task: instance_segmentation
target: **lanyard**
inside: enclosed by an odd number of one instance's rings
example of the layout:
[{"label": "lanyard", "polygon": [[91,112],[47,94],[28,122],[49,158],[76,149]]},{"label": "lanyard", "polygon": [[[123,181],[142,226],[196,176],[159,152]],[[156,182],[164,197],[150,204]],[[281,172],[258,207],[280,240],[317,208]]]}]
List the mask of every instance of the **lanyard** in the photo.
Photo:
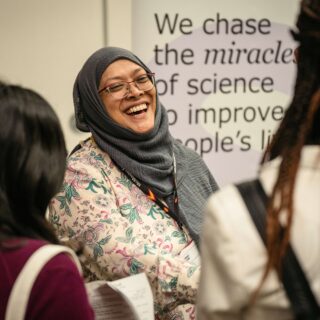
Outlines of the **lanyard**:
[{"label": "lanyard", "polygon": [[158,205],[162,210],[168,214],[176,221],[180,228],[181,230],[182,228],[182,223],[179,216],[179,202],[177,190],[177,186],[176,171],[177,173],[176,164],[176,160],[173,152],[172,156],[173,158],[173,173],[172,173],[174,189],[173,193],[174,205],[174,211],[171,210],[168,205],[162,198],[158,197],[154,191],[148,186],[144,183],[139,181],[129,172],[124,168],[120,168],[127,176],[139,189],[145,193],[147,197]]}]

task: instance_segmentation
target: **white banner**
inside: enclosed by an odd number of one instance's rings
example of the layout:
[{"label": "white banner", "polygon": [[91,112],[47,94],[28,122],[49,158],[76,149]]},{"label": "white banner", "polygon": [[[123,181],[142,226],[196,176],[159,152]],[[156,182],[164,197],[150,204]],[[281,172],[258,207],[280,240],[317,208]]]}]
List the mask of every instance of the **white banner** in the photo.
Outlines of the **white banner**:
[{"label": "white banner", "polygon": [[185,145],[197,151],[204,159],[220,186],[253,177],[256,173],[262,153],[283,116],[292,92],[295,75],[295,67],[293,61],[293,51],[296,45],[292,39],[289,30],[294,27],[299,2],[291,0],[237,0],[204,0],[198,1],[190,0],[134,0],[132,4],[132,51],[144,60],[156,75],[158,91],[161,101],[168,110],[171,133]]}]

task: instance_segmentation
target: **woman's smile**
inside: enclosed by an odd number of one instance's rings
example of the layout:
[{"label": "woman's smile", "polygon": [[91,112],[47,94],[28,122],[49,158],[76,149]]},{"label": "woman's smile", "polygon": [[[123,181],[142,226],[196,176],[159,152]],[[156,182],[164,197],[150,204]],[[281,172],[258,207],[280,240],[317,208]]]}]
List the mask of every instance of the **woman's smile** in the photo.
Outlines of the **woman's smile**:
[{"label": "woman's smile", "polygon": [[145,133],[153,129],[154,125],[156,108],[156,88],[151,83],[151,89],[147,91],[143,91],[136,85],[135,80],[146,75],[146,71],[140,66],[129,60],[121,59],[110,64],[103,73],[101,78],[99,87],[102,88],[114,85],[120,82],[128,82],[131,84],[127,89],[128,91],[126,95],[120,99],[116,95],[111,92],[106,92],[102,91],[100,95],[104,104],[106,112],[116,123],[123,127],[131,130],[137,133]]}]

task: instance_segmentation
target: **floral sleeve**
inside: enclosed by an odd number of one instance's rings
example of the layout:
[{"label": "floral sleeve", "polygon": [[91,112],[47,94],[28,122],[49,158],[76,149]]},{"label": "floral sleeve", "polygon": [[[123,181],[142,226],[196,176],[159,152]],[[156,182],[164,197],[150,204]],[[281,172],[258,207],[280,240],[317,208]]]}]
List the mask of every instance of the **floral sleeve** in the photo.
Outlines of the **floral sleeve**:
[{"label": "floral sleeve", "polygon": [[85,276],[89,280],[99,279],[114,280],[136,273],[145,272],[149,279],[155,298],[156,311],[160,313],[184,303],[195,303],[199,274],[199,266],[179,258],[179,254],[191,240],[186,231],[182,231],[171,217],[167,216],[158,206],[151,201],[120,171],[112,164],[92,154],[85,160],[77,158],[69,162],[62,190],[52,201],[50,208],[50,221],[55,227],[60,237],[74,244],[82,243],[84,247],[84,257],[83,264]]}]

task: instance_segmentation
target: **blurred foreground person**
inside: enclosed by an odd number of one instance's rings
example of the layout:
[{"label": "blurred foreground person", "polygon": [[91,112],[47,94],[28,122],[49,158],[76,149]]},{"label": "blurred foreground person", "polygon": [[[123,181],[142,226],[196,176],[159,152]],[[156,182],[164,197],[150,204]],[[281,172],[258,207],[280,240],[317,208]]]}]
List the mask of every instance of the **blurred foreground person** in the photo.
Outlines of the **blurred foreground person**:
[{"label": "blurred foreground person", "polygon": [[[278,130],[270,146],[266,151],[258,178],[254,183],[261,194],[267,194],[264,206],[252,208],[250,217],[248,209],[250,204],[260,203],[257,198],[243,191],[245,186],[254,186],[253,181],[234,186],[227,186],[210,198],[207,206],[201,243],[202,267],[197,309],[198,319],[204,320],[231,319],[273,320],[280,319],[319,319],[320,279],[320,129],[320,0],[302,1],[301,9],[297,24],[298,33],[293,33],[296,40],[300,42],[297,65],[298,69],[294,97]],[[300,282],[292,274],[297,275],[292,264],[287,263],[290,253],[289,244],[295,254],[311,290],[311,295],[297,303],[292,303],[300,290],[295,286]],[[302,311],[306,302],[310,303],[315,302],[313,315],[306,316]],[[259,218],[257,229],[254,222],[259,212],[264,212]],[[237,190],[241,190],[242,198]],[[242,201],[247,198],[247,202]]]},{"label": "blurred foreground person", "polygon": [[[94,319],[93,312],[89,305],[82,277],[79,272],[75,263],[77,259],[71,250],[58,245],[58,241],[45,218],[45,213],[50,199],[57,193],[61,186],[65,170],[66,149],[63,134],[57,117],[50,105],[34,91],[17,86],[0,83],[0,234],[0,319],[44,319],[48,320],[67,319]],[[37,275],[35,271],[44,258],[45,253],[47,262]],[[26,286],[34,273],[36,277],[29,293]],[[22,277],[21,290],[13,289],[19,282],[19,276]],[[25,267],[29,262],[34,258],[33,267],[27,271]],[[18,290],[18,301],[13,298],[15,290]],[[26,310],[23,311],[23,302],[26,297]],[[9,295],[11,300],[12,309],[8,307]],[[42,256],[32,255],[41,252]],[[49,258],[48,251],[53,257]],[[23,268],[24,272],[20,273]]]}]

